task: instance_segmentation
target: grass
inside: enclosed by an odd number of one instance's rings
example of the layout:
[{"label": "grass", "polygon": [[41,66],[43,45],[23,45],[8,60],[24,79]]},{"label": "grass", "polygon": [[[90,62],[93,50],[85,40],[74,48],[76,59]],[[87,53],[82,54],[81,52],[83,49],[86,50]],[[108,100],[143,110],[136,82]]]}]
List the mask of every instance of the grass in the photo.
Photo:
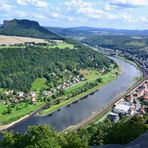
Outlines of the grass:
[{"label": "grass", "polygon": [[17,109],[16,105],[13,109],[12,107],[12,113],[8,114],[2,114],[7,111],[7,106],[9,105],[1,104],[0,105],[0,125],[2,125],[10,123],[17,120],[26,115],[27,115],[36,110],[45,104],[42,102],[38,102],[35,104],[31,104],[31,105],[24,103],[18,104],[19,109]]},{"label": "grass", "polygon": [[[58,43],[55,45],[41,46],[43,48],[53,48],[66,49],[64,48],[74,49],[74,46],[75,45],[71,44],[64,42],[60,42],[62,43]],[[0,46],[0,49],[10,48],[14,49],[15,48],[24,48],[27,46],[23,45],[17,45],[19,46],[15,45],[10,45],[6,46]]]},{"label": "grass", "polygon": [[[87,91],[80,94],[71,98],[68,100],[66,100],[58,104],[50,106],[50,108],[45,109],[38,113],[41,115],[46,115],[51,113],[62,107],[72,103],[79,99],[84,97],[94,92],[103,86],[110,82],[114,79],[116,78],[116,73],[117,69],[112,69],[111,71],[103,75],[97,73],[99,72],[95,71],[89,71],[87,75],[87,71],[82,71],[86,73],[86,76],[84,76],[88,78],[88,80],[87,81],[81,82],[67,89],[66,88],[66,93],[72,92],[73,91],[79,88],[82,88],[85,84],[86,82],[90,82],[94,81],[98,78],[102,78],[103,82],[100,85],[96,86],[95,87],[88,90]],[[119,72],[121,73],[121,68]]]},{"label": "grass", "polygon": [[68,94],[78,89],[79,88],[80,88],[85,85],[87,81],[83,81],[83,82],[78,83],[73,86],[69,87],[70,88],[65,89],[65,94]]},{"label": "grass", "polygon": [[128,43],[127,44],[127,45],[132,46],[141,47],[145,46],[145,43],[141,41],[132,41]]},{"label": "grass", "polygon": [[69,44],[69,43],[64,42],[62,43],[57,43],[57,45],[54,45],[44,46],[44,48],[53,48],[66,49],[64,48],[74,49],[74,45],[73,44]]},{"label": "grass", "polygon": [[[17,120],[26,115],[27,115],[36,110],[40,107],[44,105],[46,103],[40,102],[35,103],[37,104],[33,104],[29,105],[27,102],[27,104],[25,103],[21,103],[17,105],[16,104],[14,108],[12,108],[12,113],[8,114],[7,113],[5,114],[3,113],[7,111],[7,106],[9,105],[1,104],[0,105],[0,125],[7,124]],[[36,91],[38,93],[41,89],[46,87],[46,84],[45,84],[47,80],[44,78],[38,78],[33,82],[32,86],[32,90]],[[20,109],[17,109],[18,108]]]},{"label": "grass", "polygon": [[68,48],[73,49],[75,47],[73,46],[75,45],[71,44],[64,42],[65,43],[61,43],[56,46],[59,47],[61,49]]},{"label": "grass", "polygon": [[[109,73],[105,74],[102,75],[101,73],[96,70],[90,70],[84,69],[86,70],[81,70],[80,72],[84,77],[86,80],[87,81],[83,81],[79,83],[78,83],[73,86],[70,87],[65,90],[65,94],[71,93],[72,92],[78,89],[83,87],[87,82],[92,83],[90,82],[95,82],[96,79],[101,78],[102,78],[104,84],[105,82],[106,84],[106,80],[108,82],[112,76],[113,75],[114,76],[116,72],[116,71],[121,72],[121,69],[117,70],[119,69],[112,69]],[[112,72],[112,75],[111,74]]]},{"label": "grass", "polygon": [[43,88],[46,88],[46,81],[48,81],[44,78],[37,78],[32,84],[32,90],[38,92]]}]

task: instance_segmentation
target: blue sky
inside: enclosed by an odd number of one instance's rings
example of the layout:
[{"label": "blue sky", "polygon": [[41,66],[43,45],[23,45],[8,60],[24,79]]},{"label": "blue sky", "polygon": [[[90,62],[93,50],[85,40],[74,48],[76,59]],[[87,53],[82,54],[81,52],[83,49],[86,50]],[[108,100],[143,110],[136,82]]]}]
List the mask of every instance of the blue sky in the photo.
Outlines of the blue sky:
[{"label": "blue sky", "polygon": [[148,0],[0,0],[0,24],[3,20],[16,18],[21,19],[27,19],[34,20],[38,21],[41,25],[59,27],[59,26],[63,27],[86,26],[106,28],[110,28],[137,29],[148,29]]}]

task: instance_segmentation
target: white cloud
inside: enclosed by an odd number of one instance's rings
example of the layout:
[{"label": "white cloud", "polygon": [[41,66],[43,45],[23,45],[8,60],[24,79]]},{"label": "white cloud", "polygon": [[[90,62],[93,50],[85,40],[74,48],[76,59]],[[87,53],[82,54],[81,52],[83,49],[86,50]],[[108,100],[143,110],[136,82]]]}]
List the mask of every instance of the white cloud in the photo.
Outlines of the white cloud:
[{"label": "white cloud", "polygon": [[[88,2],[81,0],[73,0],[69,1],[66,1],[66,2],[62,4],[62,9],[64,8],[65,12],[64,10],[65,15],[70,14],[74,15],[73,16],[73,17],[81,19],[88,19],[89,21],[94,20],[94,21],[101,20],[109,20],[113,21],[113,20],[117,21],[117,20],[130,22],[132,21],[132,17],[129,13],[121,11],[122,12],[118,11],[118,13],[114,13],[109,11],[112,10],[111,4],[110,6],[109,4],[103,9],[99,9],[99,3],[93,2]],[[62,11],[61,13],[63,13]]]},{"label": "white cloud", "polygon": [[27,5],[25,6],[30,5],[40,8],[48,8],[48,3],[46,1],[42,0],[16,0],[17,4],[20,5]]},{"label": "white cloud", "polygon": [[98,6],[98,3],[94,2],[88,2],[81,0],[70,0],[72,1],[67,1],[62,4],[61,3],[61,8],[65,10],[64,13],[67,14],[71,14],[75,17],[80,17],[78,18],[83,17],[84,19],[86,18],[99,19],[101,14],[103,13],[102,10],[100,10],[94,7]]},{"label": "white cloud", "polygon": [[3,11],[9,11],[13,8],[15,8],[10,4],[9,4],[4,1],[0,1],[0,10]]},{"label": "white cloud", "polygon": [[141,22],[148,22],[148,17],[142,17],[138,20]]},{"label": "white cloud", "polygon": [[144,6],[148,5],[148,0],[106,0],[109,4],[114,5],[119,7],[123,7],[128,8],[133,7]]},{"label": "white cloud", "polygon": [[39,20],[44,19],[42,20],[47,19],[48,19],[48,17],[44,15],[40,14],[33,14],[32,16],[37,19]]},{"label": "white cloud", "polygon": [[106,4],[104,8],[104,11],[108,11],[112,10],[112,6],[108,4]]},{"label": "white cloud", "polygon": [[121,19],[126,20],[128,22],[132,22],[133,20],[132,16],[129,14],[127,13],[123,13],[125,14],[121,14]]},{"label": "white cloud", "polygon": [[60,18],[61,17],[60,13],[56,12],[51,12],[50,15],[51,17],[56,18]]}]

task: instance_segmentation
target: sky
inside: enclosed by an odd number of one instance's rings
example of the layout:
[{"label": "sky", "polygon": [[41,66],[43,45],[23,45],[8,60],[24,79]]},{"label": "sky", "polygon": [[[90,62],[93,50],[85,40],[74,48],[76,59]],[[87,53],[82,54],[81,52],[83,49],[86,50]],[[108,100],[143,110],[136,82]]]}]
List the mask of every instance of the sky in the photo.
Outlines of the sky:
[{"label": "sky", "polygon": [[0,0],[0,23],[2,24],[3,20],[10,20],[15,18],[18,19],[26,19],[38,21],[42,26],[63,27],[89,26],[91,27],[106,28],[129,29],[138,29],[142,30],[144,29],[148,29],[148,0]]}]

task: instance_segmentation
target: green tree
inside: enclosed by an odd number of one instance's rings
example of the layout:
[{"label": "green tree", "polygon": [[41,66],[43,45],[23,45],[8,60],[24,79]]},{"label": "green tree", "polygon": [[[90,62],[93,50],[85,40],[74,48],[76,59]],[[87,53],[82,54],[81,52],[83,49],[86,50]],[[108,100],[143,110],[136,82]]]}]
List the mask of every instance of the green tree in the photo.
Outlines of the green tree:
[{"label": "green tree", "polygon": [[119,122],[112,127],[108,130],[106,135],[105,138],[105,143],[111,143],[124,144],[128,143],[136,138],[146,131],[148,129],[145,124],[145,123],[141,117],[136,117],[136,116],[130,119],[128,119],[125,123],[124,119]]},{"label": "green tree", "polygon": [[7,112],[8,114],[12,113],[12,109],[11,105],[8,105],[7,108]]},{"label": "green tree", "polygon": [[1,143],[2,147],[5,148],[38,148],[61,148],[60,143],[59,145],[58,137],[56,133],[53,129],[48,126],[44,125],[45,126],[35,126],[29,127],[26,133],[21,135],[22,134],[14,134],[11,132],[3,132],[3,141]]},{"label": "green tree", "polygon": [[81,139],[79,134],[75,132],[68,132],[68,133],[64,135],[67,142],[62,144],[62,148],[86,148],[90,147],[88,146],[88,142],[85,140],[86,141],[82,141],[85,139]]}]

